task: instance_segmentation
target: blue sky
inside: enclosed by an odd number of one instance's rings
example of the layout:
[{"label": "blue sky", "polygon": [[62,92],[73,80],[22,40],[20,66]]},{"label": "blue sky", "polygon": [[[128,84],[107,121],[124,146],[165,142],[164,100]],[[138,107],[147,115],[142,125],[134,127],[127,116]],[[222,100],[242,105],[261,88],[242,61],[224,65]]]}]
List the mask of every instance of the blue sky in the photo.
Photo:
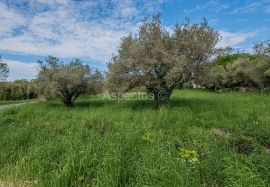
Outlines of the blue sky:
[{"label": "blue sky", "polygon": [[149,0],[139,0],[135,1],[129,0],[22,0],[18,1],[10,0],[0,0],[0,53],[11,69],[9,81],[26,78],[30,79],[34,78],[37,72],[37,67],[36,60],[43,59],[48,55],[52,55],[60,57],[63,61],[67,62],[73,58],[77,57],[81,58],[92,67],[106,70],[106,64],[116,52],[122,37],[126,36],[129,32],[136,32],[144,17],[148,17],[153,15],[160,11],[163,25],[170,30],[177,23],[183,23],[185,17],[189,17],[192,23],[197,23],[204,17],[208,20],[209,24],[215,28],[219,32],[223,39],[218,43],[218,46],[231,46],[237,49],[244,50],[250,50],[253,43],[256,42],[270,39],[270,0],[236,0],[232,1],[218,0],[159,0],[155,1]]}]

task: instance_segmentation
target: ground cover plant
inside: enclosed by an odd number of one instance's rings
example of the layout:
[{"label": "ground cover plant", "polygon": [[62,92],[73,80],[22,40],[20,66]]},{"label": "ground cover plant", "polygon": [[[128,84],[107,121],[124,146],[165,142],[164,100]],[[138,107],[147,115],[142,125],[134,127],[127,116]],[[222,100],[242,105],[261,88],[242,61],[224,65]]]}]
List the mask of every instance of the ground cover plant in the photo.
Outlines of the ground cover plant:
[{"label": "ground cover plant", "polygon": [[148,100],[109,100],[101,95],[93,97],[79,97],[74,108],[65,108],[59,100],[43,101],[0,112],[0,184],[13,185],[46,186],[165,186],[267,186],[270,182],[270,131],[269,127],[270,123],[269,93],[240,93],[234,92],[216,93],[199,90],[175,90],[168,105],[154,110],[154,101]]}]

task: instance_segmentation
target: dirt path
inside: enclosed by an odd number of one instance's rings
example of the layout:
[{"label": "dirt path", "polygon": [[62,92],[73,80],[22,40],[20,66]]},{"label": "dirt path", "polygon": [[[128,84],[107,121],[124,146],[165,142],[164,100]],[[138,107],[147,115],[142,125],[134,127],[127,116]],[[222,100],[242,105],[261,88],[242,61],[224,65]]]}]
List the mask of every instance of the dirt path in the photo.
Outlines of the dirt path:
[{"label": "dirt path", "polygon": [[28,104],[35,103],[41,100],[35,100],[33,101],[27,101],[19,103],[13,104],[0,105],[0,112],[6,109],[17,107]]}]

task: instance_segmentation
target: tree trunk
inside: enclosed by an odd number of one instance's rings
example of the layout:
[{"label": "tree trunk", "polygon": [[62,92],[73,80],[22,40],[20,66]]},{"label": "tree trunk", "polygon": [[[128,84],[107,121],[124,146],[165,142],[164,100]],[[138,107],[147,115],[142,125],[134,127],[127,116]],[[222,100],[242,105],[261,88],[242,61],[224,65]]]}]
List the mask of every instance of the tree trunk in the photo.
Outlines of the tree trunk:
[{"label": "tree trunk", "polygon": [[168,103],[172,92],[172,89],[160,89],[159,91],[154,93],[154,98],[155,102],[158,107],[165,105]]},{"label": "tree trunk", "polygon": [[72,97],[68,97],[64,98],[64,102],[63,100],[65,106],[69,108],[69,107],[73,107]]}]

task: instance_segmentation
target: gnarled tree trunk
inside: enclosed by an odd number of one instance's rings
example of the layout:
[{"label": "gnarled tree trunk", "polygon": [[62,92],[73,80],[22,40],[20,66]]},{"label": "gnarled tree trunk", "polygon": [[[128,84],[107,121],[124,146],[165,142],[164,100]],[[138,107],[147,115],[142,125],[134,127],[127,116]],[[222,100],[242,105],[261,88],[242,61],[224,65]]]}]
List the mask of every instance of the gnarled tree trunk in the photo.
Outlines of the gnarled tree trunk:
[{"label": "gnarled tree trunk", "polygon": [[65,106],[69,108],[69,107],[73,107],[74,105],[72,100],[72,96],[66,96],[63,100]]}]

